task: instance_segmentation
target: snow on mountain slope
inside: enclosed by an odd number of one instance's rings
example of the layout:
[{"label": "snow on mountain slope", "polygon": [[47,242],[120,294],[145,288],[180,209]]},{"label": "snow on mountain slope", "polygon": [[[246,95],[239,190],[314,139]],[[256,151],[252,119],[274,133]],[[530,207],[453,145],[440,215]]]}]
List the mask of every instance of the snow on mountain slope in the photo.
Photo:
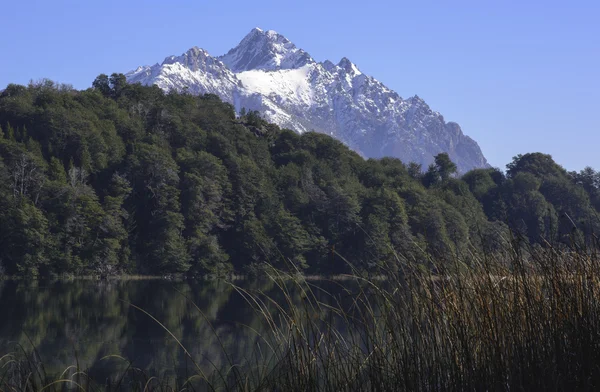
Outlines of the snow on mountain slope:
[{"label": "snow on mountain slope", "polygon": [[234,93],[238,87],[239,81],[235,75],[223,63],[211,56],[202,49],[195,47],[180,56],[169,56],[159,65],[140,67],[125,75],[130,83],[154,84],[167,91],[174,89],[180,91],[186,89],[193,94],[213,93],[219,95],[224,100],[232,102],[234,98]]},{"label": "snow on mountain slope", "polygon": [[218,58],[229,67],[232,71],[237,72],[252,70],[259,70],[272,71],[282,69],[294,69],[315,62],[306,52],[298,48],[285,37],[272,30],[264,31],[259,28],[255,28],[242,40],[238,46],[232,49],[225,55]]},{"label": "snow on mountain slope", "polygon": [[433,162],[433,155],[447,151],[461,172],[488,165],[476,142],[463,134],[457,123],[446,123],[440,114],[431,110],[427,104],[417,96],[405,100],[375,79],[362,73],[356,65],[344,57],[337,65],[329,61],[319,63],[280,34],[255,28],[234,48],[225,55],[215,58],[196,46],[180,56],[169,56],[159,65],[140,67],[126,75],[130,83],[155,84],[165,90],[186,90],[195,94],[212,93],[233,104],[238,111],[242,108],[260,111],[267,120],[300,132],[312,130],[332,135],[366,157],[395,156],[406,162],[414,161],[426,166]]},{"label": "snow on mountain slope", "polygon": [[310,65],[295,69],[288,69],[271,72],[266,72],[259,70],[250,70],[236,74],[241,81],[244,87],[250,91],[258,93],[268,97],[273,95],[278,96],[287,102],[309,106],[313,103],[314,94],[312,86],[308,77],[312,70]]}]

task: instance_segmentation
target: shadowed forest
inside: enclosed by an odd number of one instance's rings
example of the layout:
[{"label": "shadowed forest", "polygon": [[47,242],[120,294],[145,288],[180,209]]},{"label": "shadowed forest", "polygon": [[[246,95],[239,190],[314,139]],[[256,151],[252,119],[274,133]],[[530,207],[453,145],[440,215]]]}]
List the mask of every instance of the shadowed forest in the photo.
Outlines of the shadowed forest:
[{"label": "shadowed forest", "polygon": [[185,274],[189,276],[258,271],[265,262],[280,269],[315,274],[346,273],[355,268],[372,273],[399,257],[428,268],[428,256],[443,259],[462,254],[493,253],[513,236],[534,245],[569,244],[577,237],[588,243],[599,230],[600,175],[589,167],[579,173],[566,171],[546,154],[534,153],[516,156],[505,172],[492,168],[460,173],[443,152],[428,169],[395,159],[365,160],[331,137],[316,133],[298,134],[264,122],[255,111],[236,117],[233,107],[213,95],[196,96],[163,92],[159,88],[127,84],[122,74],[100,75],[89,90],[81,91],[45,80],[28,86],[9,85],[0,94],[0,270],[7,275],[46,276],[65,274]]}]

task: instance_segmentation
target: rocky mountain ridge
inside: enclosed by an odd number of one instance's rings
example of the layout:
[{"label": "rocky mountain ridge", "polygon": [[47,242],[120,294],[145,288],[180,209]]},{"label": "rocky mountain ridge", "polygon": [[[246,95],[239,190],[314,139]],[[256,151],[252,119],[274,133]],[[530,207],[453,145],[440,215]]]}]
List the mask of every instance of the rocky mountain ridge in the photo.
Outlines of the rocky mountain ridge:
[{"label": "rocky mountain ridge", "polygon": [[239,44],[224,55],[216,57],[197,47],[192,48],[180,56],[169,56],[160,64],[139,67],[125,75],[130,83],[154,84],[165,90],[187,91],[193,94],[212,93],[233,104],[238,112],[243,108],[259,111],[266,120],[299,132],[314,131],[330,134],[367,158],[396,157],[405,162],[416,162],[422,164],[424,169],[433,161],[433,155],[446,151],[462,173],[474,168],[489,166],[476,142],[463,134],[458,124],[445,121],[441,114],[434,111],[418,96],[404,99],[374,78],[364,74],[346,57],[336,64],[330,61],[317,62],[309,54],[275,31],[254,28]]}]

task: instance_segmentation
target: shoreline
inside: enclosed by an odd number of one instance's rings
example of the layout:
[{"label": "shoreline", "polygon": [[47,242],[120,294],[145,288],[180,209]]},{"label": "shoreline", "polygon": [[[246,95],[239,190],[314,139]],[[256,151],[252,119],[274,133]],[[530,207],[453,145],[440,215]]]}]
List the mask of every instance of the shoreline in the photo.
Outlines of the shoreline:
[{"label": "shoreline", "polygon": [[[205,275],[193,277],[178,275],[153,275],[123,274],[114,276],[86,275],[77,276],[69,275],[64,275],[32,278],[27,276],[0,276],[0,281],[23,281],[34,282],[57,281],[175,281],[179,282],[184,281],[212,281],[219,280],[227,282],[238,281],[269,279],[274,277],[265,274],[257,275],[252,275],[236,274],[223,276],[211,275]],[[299,275],[288,276],[278,276],[277,278],[288,280],[296,278],[308,281],[345,281],[354,280],[362,277],[348,274],[326,275]],[[383,275],[375,275],[367,278],[371,280],[383,281],[389,279]]]}]

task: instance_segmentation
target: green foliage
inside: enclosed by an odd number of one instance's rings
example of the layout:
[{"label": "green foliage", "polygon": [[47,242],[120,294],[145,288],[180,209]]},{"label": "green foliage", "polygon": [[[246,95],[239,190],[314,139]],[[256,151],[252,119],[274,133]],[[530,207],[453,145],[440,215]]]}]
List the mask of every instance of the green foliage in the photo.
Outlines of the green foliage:
[{"label": "green foliage", "polygon": [[[440,153],[434,157],[434,163],[429,166],[427,171],[422,178],[423,183],[427,188],[438,184],[447,182],[451,176],[457,173],[457,166],[450,159],[448,153]],[[410,169],[413,177],[418,178],[415,172],[417,168],[413,165]]]},{"label": "green foliage", "polygon": [[48,223],[43,213],[28,200],[20,200],[0,215],[2,223],[0,230],[0,238],[2,238],[2,263],[8,274],[23,274],[34,277],[38,275],[48,260],[46,255],[48,243],[47,233],[48,229]]},{"label": "green foliage", "polygon": [[457,166],[450,159],[448,153],[440,153],[434,157],[435,161],[435,165],[440,177],[443,182],[447,181],[450,177],[457,172]]},{"label": "green foliage", "polygon": [[498,169],[476,169],[457,179],[456,166],[445,152],[437,155],[426,173],[418,165],[391,158],[365,160],[338,141],[323,134],[311,132],[300,135],[268,123],[256,112],[243,110],[237,118],[233,107],[215,95],[167,94],[155,86],[128,85],[122,74],[99,75],[88,90],[80,91],[45,80],[25,86],[9,85],[0,95],[0,219],[0,263],[10,274],[143,273],[224,274],[268,261],[282,269],[305,270],[311,273],[339,273],[358,268],[376,272],[384,266],[399,268],[398,255],[422,263],[430,254],[444,260],[463,252],[499,251],[495,240],[511,229],[526,236],[533,243],[568,242],[581,235],[589,241],[600,228],[596,215],[600,204],[600,175],[589,167],[579,173],[568,173],[547,155],[537,153],[517,156],[508,166],[507,178]]},{"label": "green foliage", "polygon": [[14,131],[10,124],[11,123],[7,123],[6,130],[6,138],[10,141],[15,141],[15,136]]},{"label": "green foliage", "polygon": [[92,84],[93,88],[97,90],[103,95],[107,97],[110,96],[111,90],[109,79],[107,75],[105,74],[101,74],[96,78]]},{"label": "green foliage", "polygon": [[566,171],[562,167],[555,163],[550,155],[539,153],[529,153],[524,155],[520,154],[513,158],[513,161],[507,165],[507,174],[508,178],[514,177],[517,173],[524,172],[530,173],[537,177],[548,177],[565,175]]},{"label": "green foliage", "polygon": [[422,171],[422,165],[414,162],[410,162],[407,169],[409,174],[412,178],[416,180],[420,180],[421,179],[423,174]]},{"label": "green foliage", "polygon": [[497,185],[494,181],[491,174],[491,170],[495,169],[475,169],[463,175],[462,179],[469,187],[470,192],[479,200],[480,200],[493,189],[497,187]]}]

